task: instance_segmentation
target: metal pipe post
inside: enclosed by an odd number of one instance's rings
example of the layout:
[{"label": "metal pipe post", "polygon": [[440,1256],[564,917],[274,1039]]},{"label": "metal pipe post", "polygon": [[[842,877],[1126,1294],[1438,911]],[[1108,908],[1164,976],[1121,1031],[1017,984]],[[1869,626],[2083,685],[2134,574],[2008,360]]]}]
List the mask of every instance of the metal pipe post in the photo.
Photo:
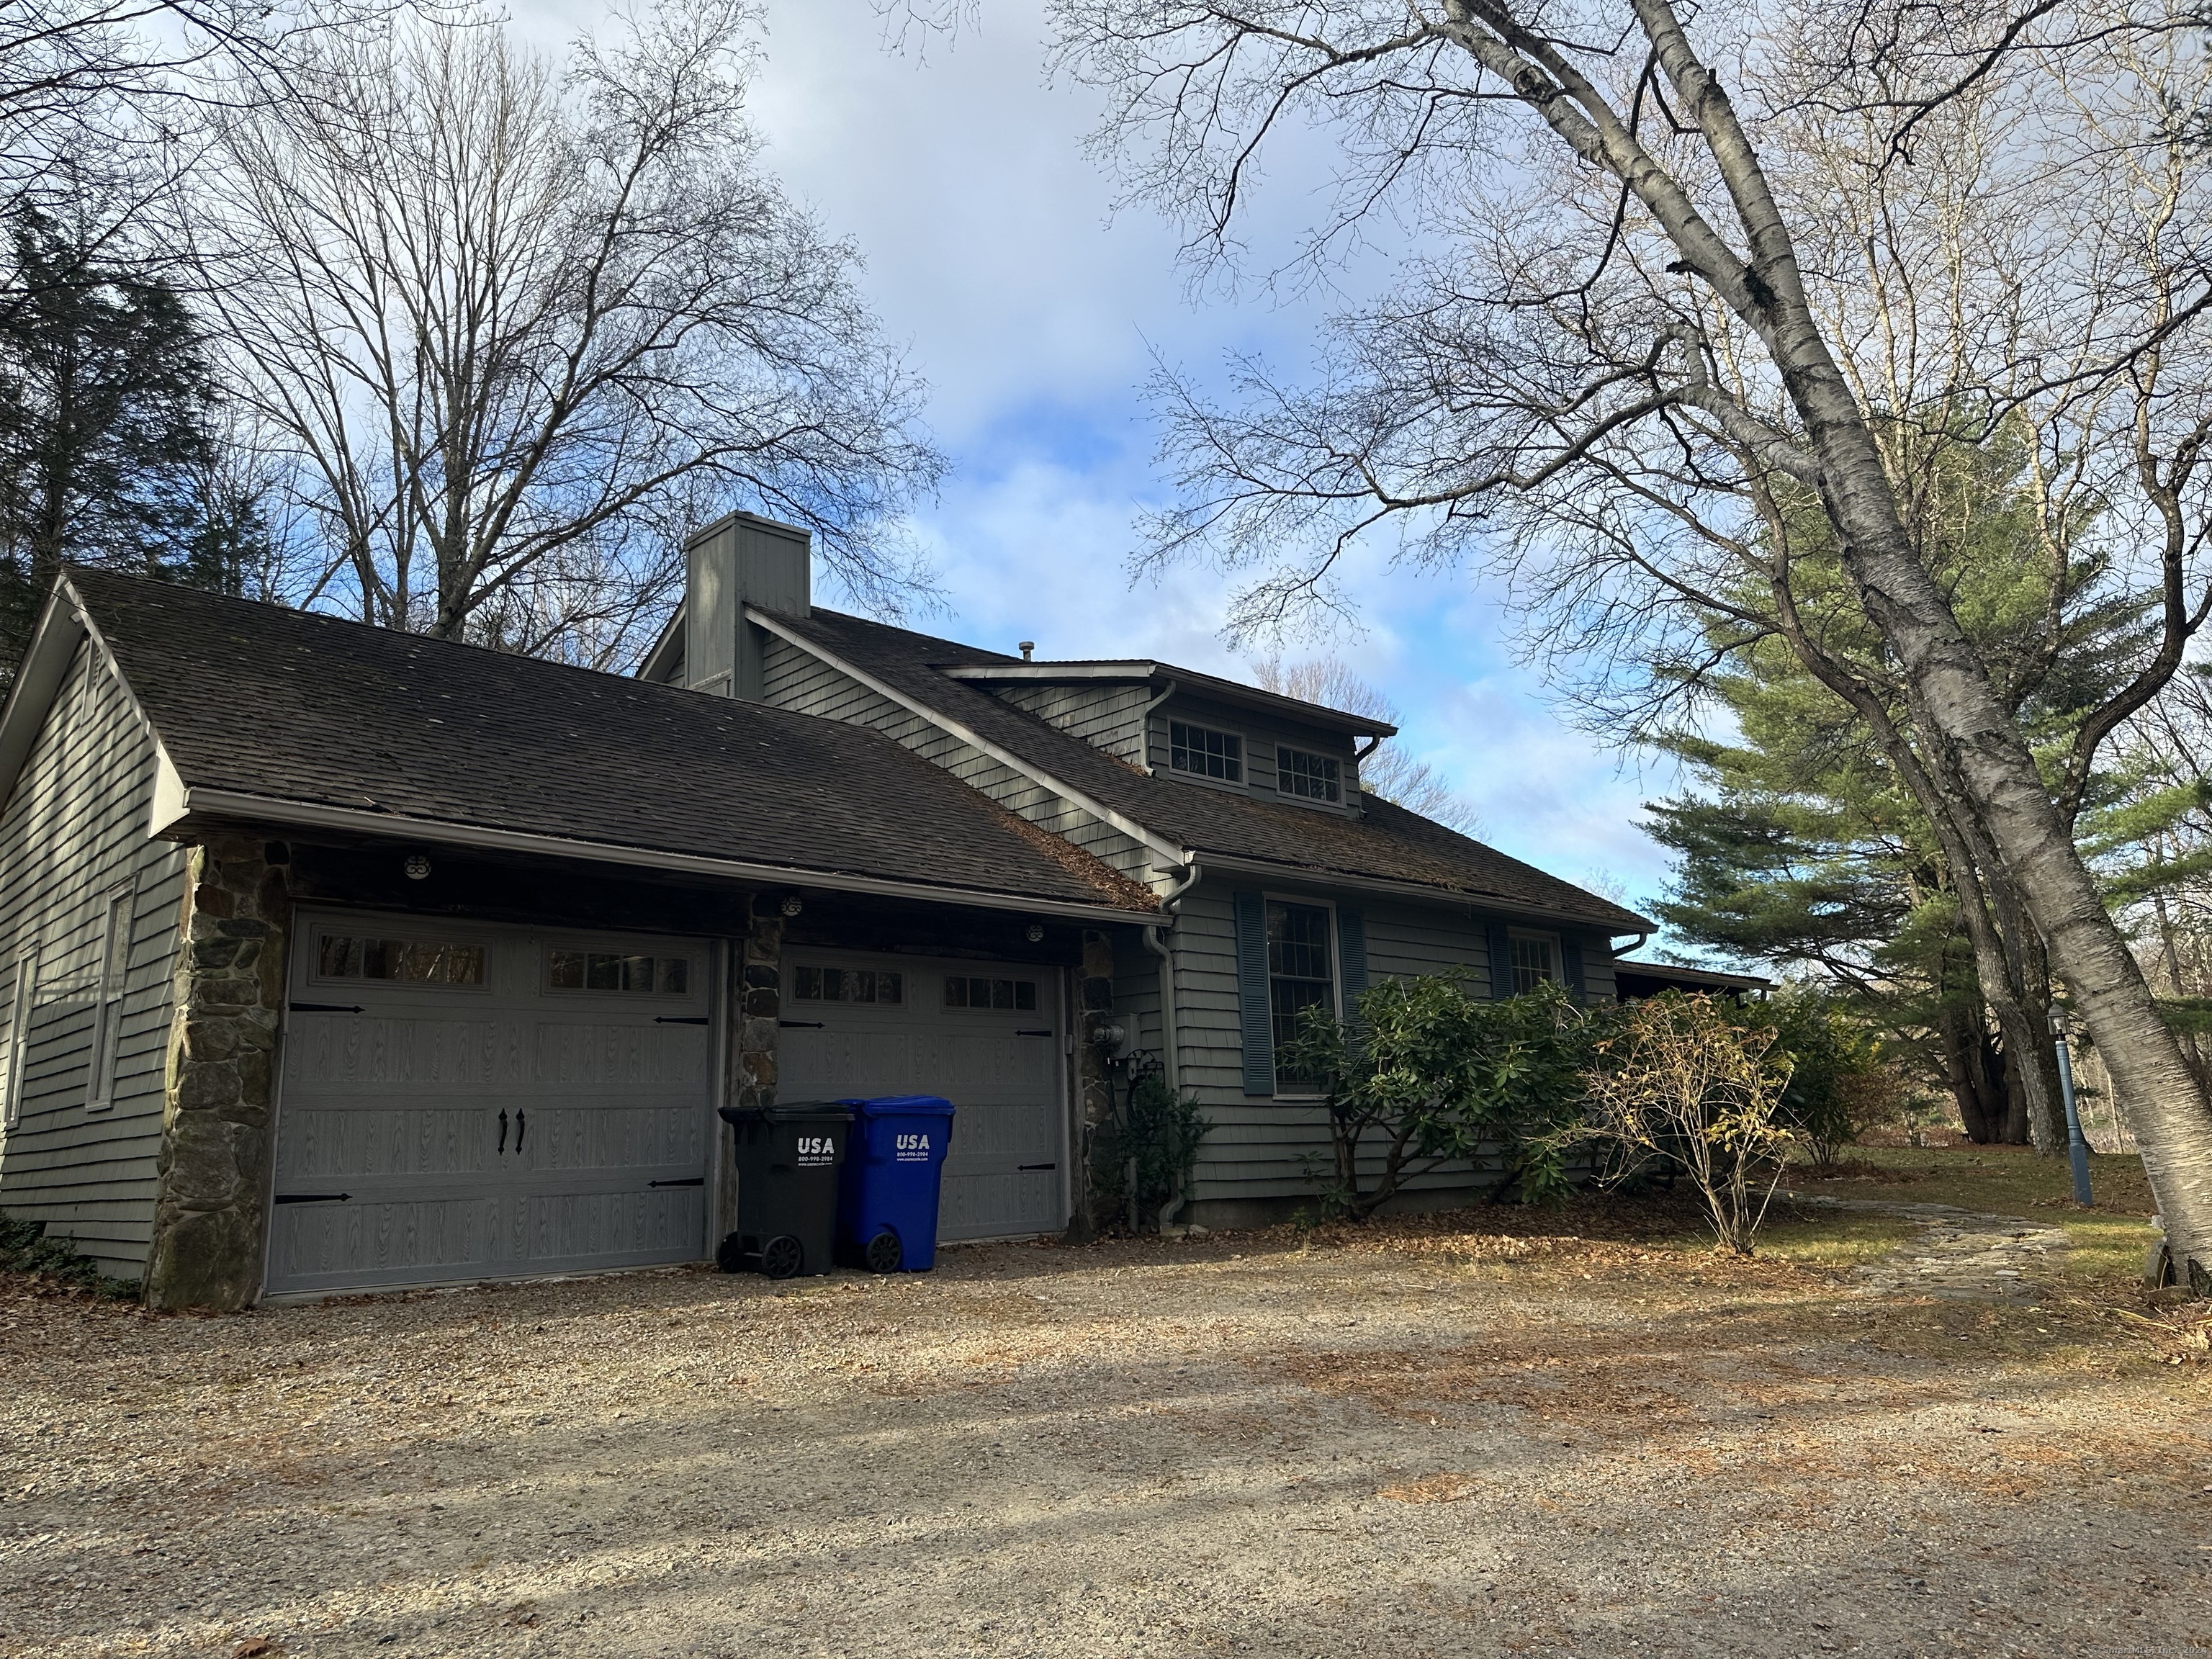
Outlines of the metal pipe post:
[{"label": "metal pipe post", "polygon": [[2081,1127],[2063,1013],[2055,1008],[2051,1017],[2068,1130],[2075,1201],[2085,1208],[2094,1206],[2086,1139]]}]

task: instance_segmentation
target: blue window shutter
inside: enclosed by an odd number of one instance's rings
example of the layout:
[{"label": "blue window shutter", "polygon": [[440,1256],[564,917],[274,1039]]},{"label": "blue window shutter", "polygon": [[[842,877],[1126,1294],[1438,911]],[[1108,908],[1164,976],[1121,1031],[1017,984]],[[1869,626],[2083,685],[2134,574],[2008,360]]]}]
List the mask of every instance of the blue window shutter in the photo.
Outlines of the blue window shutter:
[{"label": "blue window shutter", "polygon": [[1257,892],[1237,891],[1232,895],[1236,936],[1244,1095],[1271,1097],[1275,1092],[1273,1026],[1264,896]]},{"label": "blue window shutter", "polygon": [[1366,939],[1363,910],[1340,905],[1337,909],[1338,949],[1341,1006],[1347,1019],[1358,1017],[1358,999],[1369,987]]},{"label": "blue window shutter", "polygon": [[1515,995],[1515,979],[1511,962],[1510,938],[1507,929],[1502,925],[1492,924],[1488,929],[1488,946],[1490,959],[1492,993],[1493,1000],[1504,1000]]},{"label": "blue window shutter", "polygon": [[1562,937],[1561,945],[1563,966],[1566,984],[1574,1001],[1579,1005],[1587,1000],[1587,993],[1582,941],[1577,937],[1567,935]]}]

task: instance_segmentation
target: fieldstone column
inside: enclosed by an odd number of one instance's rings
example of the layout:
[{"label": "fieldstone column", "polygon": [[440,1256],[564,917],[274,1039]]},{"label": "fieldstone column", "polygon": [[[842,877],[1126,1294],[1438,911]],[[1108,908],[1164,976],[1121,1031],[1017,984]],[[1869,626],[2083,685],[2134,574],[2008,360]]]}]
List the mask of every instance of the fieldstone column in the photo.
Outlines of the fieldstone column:
[{"label": "fieldstone column", "polygon": [[1079,1143],[1073,1150],[1076,1182],[1074,1208],[1066,1236],[1071,1243],[1086,1243],[1097,1236],[1098,1227],[1091,1180],[1091,1144],[1097,1127],[1111,1120],[1114,1113],[1113,1084],[1096,1033],[1114,1020],[1114,947],[1109,935],[1097,929],[1083,933],[1083,958],[1078,982],[1079,1019],[1073,1061]]},{"label": "fieldstone column", "polygon": [[272,1088],[287,972],[292,905],[286,844],[240,836],[213,838],[191,850],[166,1071],[167,1095],[152,1243],[143,1294],[150,1308],[238,1310],[251,1304],[261,1289],[272,1143]]},{"label": "fieldstone column", "polygon": [[[760,895],[751,903],[745,937],[732,942],[730,984],[726,988],[727,1030],[732,1033],[725,1097],[734,1107],[750,1109],[774,1104],[778,1079],[777,1044],[781,1005],[781,963],[784,921],[775,895]],[[716,1239],[734,1230],[736,1222],[735,1182],[727,1177],[734,1156],[734,1131],[724,1125],[717,1139],[722,1172]]]}]

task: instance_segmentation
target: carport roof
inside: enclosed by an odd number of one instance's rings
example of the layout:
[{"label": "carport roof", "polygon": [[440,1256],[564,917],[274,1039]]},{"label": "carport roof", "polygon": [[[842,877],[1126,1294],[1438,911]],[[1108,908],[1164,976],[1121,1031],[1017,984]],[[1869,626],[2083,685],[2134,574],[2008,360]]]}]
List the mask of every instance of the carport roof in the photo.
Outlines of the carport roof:
[{"label": "carport roof", "polygon": [[153,728],[183,792],[170,817],[245,817],[345,827],[400,837],[556,852],[636,863],[812,885],[1104,911],[1157,914],[1154,895],[1097,859],[1030,825],[892,740],[863,727],[653,683],[105,572],[71,569],[65,576]]}]

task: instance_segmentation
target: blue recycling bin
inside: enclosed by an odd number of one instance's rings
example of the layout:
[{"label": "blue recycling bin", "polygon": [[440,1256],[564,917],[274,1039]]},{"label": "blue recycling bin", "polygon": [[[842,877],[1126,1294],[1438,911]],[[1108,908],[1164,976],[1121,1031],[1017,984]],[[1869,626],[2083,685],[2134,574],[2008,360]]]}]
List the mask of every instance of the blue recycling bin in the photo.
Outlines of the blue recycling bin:
[{"label": "blue recycling bin", "polygon": [[878,1273],[927,1271],[933,1266],[937,1238],[941,1171],[951,1136],[954,1106],[939,1097],[912,1096],[841,1102],[854,1111],[850,1139],[842,1169],[836,1249],[840,1261]]}]

